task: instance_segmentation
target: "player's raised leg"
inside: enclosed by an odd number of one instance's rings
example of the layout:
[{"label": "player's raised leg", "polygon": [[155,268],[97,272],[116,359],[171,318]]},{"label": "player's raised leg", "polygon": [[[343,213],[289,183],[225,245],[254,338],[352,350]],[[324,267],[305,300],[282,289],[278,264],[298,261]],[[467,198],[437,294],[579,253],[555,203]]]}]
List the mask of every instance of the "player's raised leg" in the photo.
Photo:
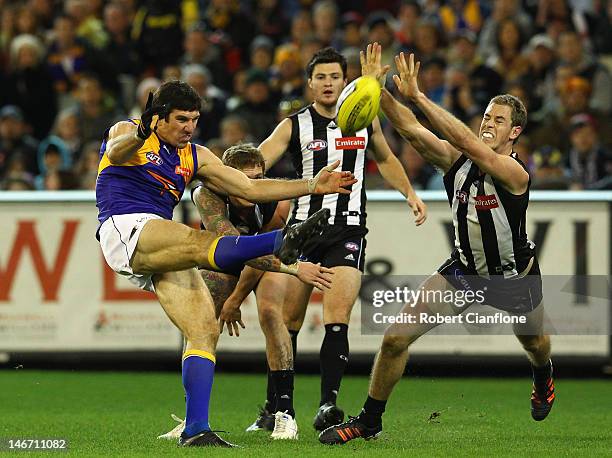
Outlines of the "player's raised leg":
[{"label": "player's raised leg", "polygon": [[536,309],[526,315],[527,321],[523,324],[515,324],[513,328],[515,334],[526,352],[532,368],[533,382],[531,397],[531,414],[533,419],[537,421],[545,420],[551,410],[555,399],[555,390],[553,376],[553,368],[551,358],[551,351],[550,336],[543,333],[544,305],[540,304]]},{"label": "player's raised leg", "polygon": [[219,332],[216,322],[213,301],[201,277],[195,268],[181,271],[154,275],[153,279],[156,293],[161,305],[172,322],[176,325],[186,338],[182,372],[184,389],[186,394],[186,425],[180,439],[180,444],[187,446],[216,446],[229,447],[233,446],[210,431],[209,418],[209,404],[214,375],[215,353]]},{"label": "player's raised leg", "polygon": [[231,270],[241,265],[247,260],[270,254],[283,254],[285,259],[280,259],[286,263],[293,263],[299,255],[300,248],[312,237],[317,235],[327,223],[330,210],[322,209],[301,224],[290,227],[283,231],[279,230],[253,236],[226,236],[218,237],[209,232],[196,230],[182,224],[167,220],[153,219],[146,222],[140,233],[136,250],[131,261],[132,270],[136,273],[155,273],[182,270],[194,267],[200,267],[216,270]]},{"label": "player's raised leg", "polygon": [[[372,371],[368,395],[361,412],[357,417],[351,417],[349,421],[328,428],[319,435],[319,441],[326,445],[341,444],[360,437],[368,440],[377,437],[382,431],[382,418],[387,402],[395,385],[403,375],[408,357],[408,349],[411,344],[428,331],[438,325],[415,320],[415,323],[397,324],[392,325],[386,330],[381,347],[376,356]],[[418,302],[413,306],[409,304],[404,307],[401,312],[419,317],[421,313],[447,315],[456,315],[466,309],[457,309],[444,303]],[[440,274],[436,273],[427,279],[418,289],[425,291],[442,291],[454,289]]]}]

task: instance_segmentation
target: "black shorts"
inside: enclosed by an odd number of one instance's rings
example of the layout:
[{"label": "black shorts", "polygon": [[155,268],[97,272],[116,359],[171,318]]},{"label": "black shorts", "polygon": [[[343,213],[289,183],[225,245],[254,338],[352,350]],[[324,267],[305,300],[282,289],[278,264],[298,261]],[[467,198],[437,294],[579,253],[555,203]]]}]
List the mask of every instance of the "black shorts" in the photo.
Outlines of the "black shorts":
[{"label": "black shorts", "polygon": [[321,237],[314,240],[306,245],[303,251],[303,255],[298,259],[301,261],[308,261],[314,263],[320,263],[325,267],[347,266],[356,268],[363,272],[365,263],[365,251],[367,242],[365,237],[369,230],[363,226],[341,226],[331,225],[326,227]]},{"label": "black shorts", "polygon": [[501,276],[493,276],[489,279],[480,276],[474,271],[470,269],[459,260],[454,257],[449,258],[437,271],[454,287],[458,290],[465,290],[480,291],[484,297],[482,303],[507,312],[522,314],[530,312],[539,306],[543,297],[541,275],[537,259],[534,255],[532,266],[526,276],[516,279],[505,279]]}]

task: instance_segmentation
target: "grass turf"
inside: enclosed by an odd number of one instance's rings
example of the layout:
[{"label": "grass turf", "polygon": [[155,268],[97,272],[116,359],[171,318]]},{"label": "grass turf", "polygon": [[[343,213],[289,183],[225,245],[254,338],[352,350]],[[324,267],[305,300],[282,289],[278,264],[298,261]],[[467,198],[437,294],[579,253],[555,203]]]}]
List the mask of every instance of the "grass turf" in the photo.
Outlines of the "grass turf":
[{"label": "grass turf", "polygon": [[[61,437],[69,440],[70,454],[81,456],[162,456],[204,453],[217,455],[268,456],[292,455],[311,456],[385,455],[390,456],[477,456],[547,456],[610,455],[612,451],[612,412],[610,408],[612,385],[607,380],[558,380],[556,405],[548,419],[542,422],[531,421],[529,410],[530,379],[463,379],[406,377],[398,385],[384,415],[384,434],[376,441],[357,440],[343,446],[327,447],[319,444],[311,423],[318,402],[319,382],[315,376],[298,376],[296,380],[296,407],[301,440],[294,442],[272,442],[264,432],[245,433],[244,429],[255,419],[258,404],[263,400],[265,377],[261,375],[217,374],[213,391],[211,422],[213,428],[228,431],[223,437],[242,446],[240,450],[181,449],[171,442],[157,440],[156,436],[175,426],[168,414],[184,415],[183,391],[179,375],[160,373],[61,372],[50,371],[7,370],[0,372],[0,438]],[[347,413],[356,414],[362,405],[367,387],[367,377],[346,377],[343,382],[339,403]]]}]

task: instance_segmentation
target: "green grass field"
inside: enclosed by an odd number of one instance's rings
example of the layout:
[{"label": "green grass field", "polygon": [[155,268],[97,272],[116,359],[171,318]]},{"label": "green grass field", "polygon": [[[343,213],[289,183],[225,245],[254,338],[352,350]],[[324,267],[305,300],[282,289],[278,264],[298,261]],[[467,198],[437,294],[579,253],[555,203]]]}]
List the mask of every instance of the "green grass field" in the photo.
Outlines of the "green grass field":
[{"label": "green grass field", "polygon": [[[529,412],[530,379],[496,379],[404,378],[395,391],[384,418],[385,431],[377,441],[356,440],[345,446],[327,447],[319,444],[311,423],[318,399],[318,376],[298,376],[296,382],[296,407],[301,439],[296,442],[272,442],[266,433],[245,433],[244,429],[255,417],[258,403],[263,399],[265,376],[259,375],[217,374],[214,385],[211,421],[213,428],[228,431],[225,438],[244,447],[238,450],[180,449],[173,443],[157,440],[156,436],[174,426],[169,413],[182,416],[184,411],[182,386],[178,375],[165,373],[57,372],[52,371],[6,370],[0,372],[0,437],[61,437],[69,440],[70,453],[79,456],[165,456],[183,454],[205,454],[244,456],[346,456],[356,454],[378,456],[500,456],[543,456],[612,455],[612,383],[606,380],[557,380],[557,403],[548,419],[539,423],[532,421]],[[339,403],[348,413],[355,414],[360,408],[366,392],[367,377],[345,377]],[[433,412],[440,414],[430,421]]]}]

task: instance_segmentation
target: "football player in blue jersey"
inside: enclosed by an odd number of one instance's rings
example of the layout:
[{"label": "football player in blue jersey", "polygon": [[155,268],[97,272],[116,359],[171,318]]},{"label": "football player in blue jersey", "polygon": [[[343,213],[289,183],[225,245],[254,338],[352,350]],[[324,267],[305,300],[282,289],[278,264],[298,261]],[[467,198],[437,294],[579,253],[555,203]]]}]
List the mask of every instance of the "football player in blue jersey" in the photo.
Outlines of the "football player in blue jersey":
[{"label": "football player in blue jersey", "polygon": [[173,209],[179,202],[186,185],[196,176],[203,180],[207,187],[222,195],[230,195],[256,202],[287,199],[308,194],[349,193],[345,188],[356,181],[350,172],[332,172],[339,164],[331,164],[310,180],[251,180],[244,173],[225,165],[206,147],[189,143],[200,116],[201,99],[191,86],[181,81],[170,81],[163,84],[150,98],[140,120],[122,121],[112,126],[104,135],[96,186],[96,197],[100,224],[97,234],[106,262],[116,272],[127,277],[141,288],[154,292],[171,321],[178,327],[186,339],[182,373],[186,397],[186,426],[179,443],[186,446],[232,446],[209,429],[208,410],[215,363],[215,350],[219,332],[212,298],[196,267],[230,271],[250,259],[275,253],[284,264],[289,265],[295,262],[304,243],[322,230],[328,215],[322,211],[301,225],[253,236],[218,236],[210,232],[196,230],[172,220]]}]

